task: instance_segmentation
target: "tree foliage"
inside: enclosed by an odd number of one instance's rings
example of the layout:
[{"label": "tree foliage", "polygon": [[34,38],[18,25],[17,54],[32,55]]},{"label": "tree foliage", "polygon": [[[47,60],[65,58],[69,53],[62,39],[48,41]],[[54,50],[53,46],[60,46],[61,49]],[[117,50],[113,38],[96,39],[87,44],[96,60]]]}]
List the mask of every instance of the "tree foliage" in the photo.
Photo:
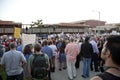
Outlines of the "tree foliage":
[{"label": "tree foliage", "polygon": [[42,27],[43,22],[41,21],[43,20],[38,20],[35,22],[32,21],[31,27]]}]

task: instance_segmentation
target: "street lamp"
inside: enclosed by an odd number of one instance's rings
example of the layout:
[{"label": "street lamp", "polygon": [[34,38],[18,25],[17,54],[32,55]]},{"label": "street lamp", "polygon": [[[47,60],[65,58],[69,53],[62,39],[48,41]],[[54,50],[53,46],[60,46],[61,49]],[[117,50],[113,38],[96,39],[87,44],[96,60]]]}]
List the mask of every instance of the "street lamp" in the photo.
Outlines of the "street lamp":
[{"label": "street lamp", "polygon": [[[100,13],[101,15],[100,11],[93,10],[93,12],[97,12],[98,14],[98,22],[97,26],[100,26],[100,17],[101,17]],[[100,33],[100,30],[98,30],[98,33]]]},{"label": "street lamp", "polygon": [[98,26],[100,26],[100,11],[98,11],[99,17],[99,22]]},{"label": "street lamp", "polygon": [[98,26],[100,26],[100,17],[101,17],[100,13],[101,15],[100,11],[93,10],[93,12],[97,12],[98,14]]}]

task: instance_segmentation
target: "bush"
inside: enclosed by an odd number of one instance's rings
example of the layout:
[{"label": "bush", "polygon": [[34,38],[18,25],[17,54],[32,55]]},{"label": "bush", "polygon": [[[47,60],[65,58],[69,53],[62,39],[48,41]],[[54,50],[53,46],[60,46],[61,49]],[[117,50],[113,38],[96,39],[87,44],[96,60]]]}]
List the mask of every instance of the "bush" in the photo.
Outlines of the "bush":
[{"label": "bush", "polygon": [[[6,80],[6,74],[4,69],[0,66],[0,74],[3,80]],[[24,80],[28,80],[26,79],[24,78]]]},{"label": "bush", "polygon": [[4,69],[0,66],[0,74],[3,80],[6,80],[6,74]]}]

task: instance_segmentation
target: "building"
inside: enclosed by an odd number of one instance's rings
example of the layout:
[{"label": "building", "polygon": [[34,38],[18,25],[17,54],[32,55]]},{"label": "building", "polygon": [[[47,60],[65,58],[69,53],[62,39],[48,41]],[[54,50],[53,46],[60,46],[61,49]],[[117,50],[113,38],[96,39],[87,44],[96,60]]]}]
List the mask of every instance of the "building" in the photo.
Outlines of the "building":
[{"label": "building", "polygon": [[11,21],[4,21],[0,20],[0,35],[13,35],[14,31],[14,28],[17,27],[22,28],[22,32],[21,30],[22,33],[37,34],[39,35],[44,34],[51,34],[55,33],[57,34],[62,32],[67,33],[87,33],[85,32],[90,33],[95,30],[93,29],[95,28],[96,30],[96,26],[101,26],[105,25],[105,21],[93,20],[86,20],[71,22],[67,23],[51,24],[42,24],[42,25],[38,27],[39,26],[31,26],[31,24],[26,24],[18,23]]},{"label": "building", "polygon": [[28,33],[42,34],[51,34],[56,33],[57,34],[62,32],[67,33],[80,33],[89,32],[89,28],[91,28],[91,26],[87,25],[78,24],[74,23],[61,23],[57,24],[45,24],[40,27],[29,27],[28,31],[25,31],[26,28],[24,28],[23,32]]},{"label": "building", "polygon": [[95,28],[97,26],[104,26],[106,22],[105,21],[93,20],[83,20],[81,21],[76,21],[71,23],[74,23],[84,25],[89,25],[91,27]]},{"label": "building", "polygon": [[22,28],[22,23],[18,23],[11,21],[6,21],[0,20],[0,35],[13,35],[14,33],[14,29],[15,27]]},{"label": "building", "polygon": [[89,33],[93,32],[91,31],[96,32],[96,26],[104,26],[105,25],[105,21],[93,20],[81,20],[83,21],[78,21],[67,23],[52,24],[44,24],[43,27],[29,28],[28,34],[29,33],[36,33],[40,34],[38,33],[44,34],[59,33],[63,32],[66,33],[84,33],[85,32]]}]

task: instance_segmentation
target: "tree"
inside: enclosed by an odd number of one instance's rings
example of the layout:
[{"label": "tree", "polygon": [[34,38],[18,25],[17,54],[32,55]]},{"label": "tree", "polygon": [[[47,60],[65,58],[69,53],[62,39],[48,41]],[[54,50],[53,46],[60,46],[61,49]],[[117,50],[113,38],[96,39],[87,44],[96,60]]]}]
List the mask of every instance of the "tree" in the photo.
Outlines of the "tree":
[{"label": "tree", "polygon": [[41,21],[43,20],[38,20],[35,22],[32,21],[32,22],[31,26],[34,27],[32,26],[38,27],[42,27],[43,22]]},{"label": "tree", "polygon": [[[32,24],[30,25],[32,29],[32,27],[37,27],[42,28],[43,27],[43,23],[42,20],[38,20],[35,22],[32,21]],[[40,32],[41,32],[41,31],[40,30]]]}]

